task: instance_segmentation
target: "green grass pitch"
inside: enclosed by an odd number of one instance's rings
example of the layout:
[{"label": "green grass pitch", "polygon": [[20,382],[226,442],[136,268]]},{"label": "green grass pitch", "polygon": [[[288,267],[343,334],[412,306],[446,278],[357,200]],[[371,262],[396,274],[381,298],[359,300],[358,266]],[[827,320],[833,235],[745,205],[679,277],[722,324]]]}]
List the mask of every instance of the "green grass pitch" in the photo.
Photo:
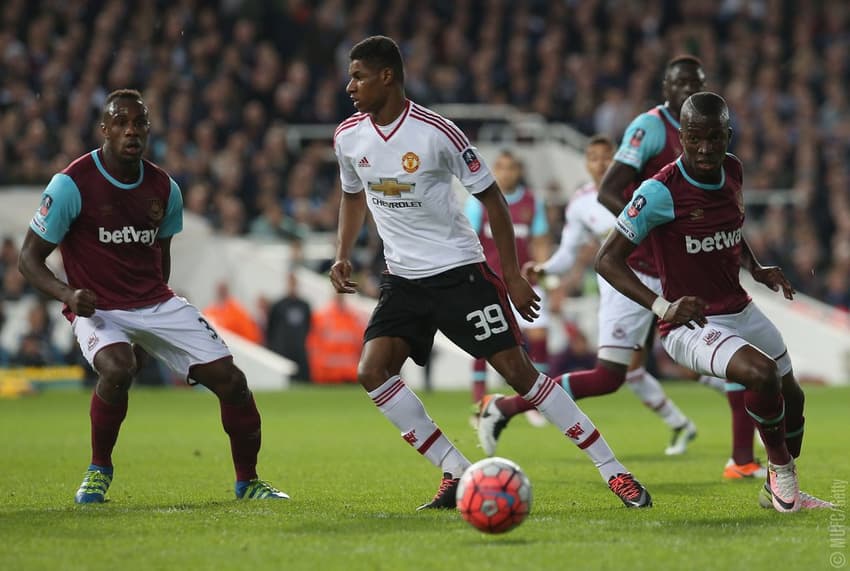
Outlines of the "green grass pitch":
[{"label": "green grass pitch", "polygon": [[[55,391],[15,401],[0,401],[0,482],[0,570],[140,569],[356,570],[615,569],[745,569],[765,565],[778,569],[828,569],[850,553],[845,543],[844,508],[783,515],[757,507],[758,482],[723,482],[720,474],[729,454],[729,412],[723,396],[691,383],[666,383],[670,395],[697,423],[700,433],[685,456],[670,458],[663,455],[669,431],[627,391],[580,402],[627,467],[651,490],[656,506],[648,510],[628,510],[610,493],[587,458],[552,427],[532,428],[523,417],[515,419],[505,432],[498,454],[517,461],[530,477],[535,495],[531,514],[523,526],[503,536],[488,536],[475,531],[454,512],[416,513],[416,506],[430,498],[439,483],[439,471],[414,452],[359,388],[300,388],[289,392],[256,394],[264,429],[259,475],[293,496],[290,502],[238,502],[232,498],[232,465],[215,398],[204,390],[134,390],[115,455],[116,475],[105,506],[74,506],[73,495],[89,459],[88,392]],[[806,438],[798,467],[803,489],[822,498],[844,502],[850,477],[850,439],[847,428],[850,388],[807,387]],[[421,395],[431,415],[472,461],[482,457],[468,423],[468,392],[440,392]]]}]

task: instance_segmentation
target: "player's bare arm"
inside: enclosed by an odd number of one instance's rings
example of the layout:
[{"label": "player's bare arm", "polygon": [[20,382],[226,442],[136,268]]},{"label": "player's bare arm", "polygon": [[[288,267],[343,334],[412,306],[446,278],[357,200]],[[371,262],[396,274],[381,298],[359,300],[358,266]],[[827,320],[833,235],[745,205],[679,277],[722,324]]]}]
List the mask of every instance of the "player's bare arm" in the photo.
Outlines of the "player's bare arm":
[{"label": "player's bare arm", "polygon": [[538,315],[540,307],[539,302],[540,298],[534,291],[529,283],[522,275],[518,263],[516,249],[515,236],[509,210],[503,195],[495,183],[483,191],[474,196],[480,200],[487,210],[491,228],[501,261],[502,273],[512,301],[522,317],[529,322],[533,321]]},{"label": "player's bare arm", "polygon": [[66,303],[73,313],[85,317],[89,317],[94,313],[97,300],[97,296],[93,291],[86,289],[75,289],[57,278],[46,265],[46,259],[54,249],[56,245],[40,237],[30,229],[27,233],[22,246],[18,264],[18,269],[31,285],[43,293],[53,298]]},{"label": "player's bare arm", "polygon": [[688,328],[693,329],[692,321],[701,327],[708,323],[704,313],[707,307],[706,302],[698,297],[685,296],[673,302],[665,300],[643,284],[628,266],[626,260],[637,246],[618,232],[612,232],[603,244],[596,258],[596,271],[619,291],[636,302],[651,310],[664,321],[687,326]]},{"label": "player's bare arm", "polygon": [[352,271],[351,254],[357,235],[364,222],[367,208],[365,195],[363,191],[356,193],[343,192],[341,200],[340,209],[337,250],[336,259],[329,272],[329,277],[337,293],[356,293],[357,283],[350,280]]},{"label": "player's bare arm", "polygon": [[163,281],[167,284],[170,278],[171,262],[170,246],[172,237],[169,237],[158,240],[161,251],[161,262]]},{"label": "player's bare arm", "polygon": [[633,167],[624,163],[617,161],[613,161],[605,173],[598,190],[597,200],[616,216],[620,214],[625,207],[627,202],[624,196],[624,190],[628,185],[633,184],[638,174],[637,170]]},{"label": "player's bare arm", "polygon": [[748,270],[756,281],[763,284],[774,291],[778,292],[781,287],[784,297],[791,301],[796,291],[784,275],[781,269],[777,266],[763,266],[758,262],[747,241],[742,239],[741,266]]}]

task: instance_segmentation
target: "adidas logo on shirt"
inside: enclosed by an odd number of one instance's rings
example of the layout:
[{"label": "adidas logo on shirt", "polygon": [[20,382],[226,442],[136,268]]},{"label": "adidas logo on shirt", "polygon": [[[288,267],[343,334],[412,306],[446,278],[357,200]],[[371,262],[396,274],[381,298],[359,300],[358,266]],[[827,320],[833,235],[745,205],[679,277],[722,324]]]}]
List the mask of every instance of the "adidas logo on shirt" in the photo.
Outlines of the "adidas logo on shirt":
[{"label": "adidas logo on shirt", "polygon": [[359,161],[358,163],[358,167],[363,168],[369,167],[371,166],[368,160],[364,155]]}]

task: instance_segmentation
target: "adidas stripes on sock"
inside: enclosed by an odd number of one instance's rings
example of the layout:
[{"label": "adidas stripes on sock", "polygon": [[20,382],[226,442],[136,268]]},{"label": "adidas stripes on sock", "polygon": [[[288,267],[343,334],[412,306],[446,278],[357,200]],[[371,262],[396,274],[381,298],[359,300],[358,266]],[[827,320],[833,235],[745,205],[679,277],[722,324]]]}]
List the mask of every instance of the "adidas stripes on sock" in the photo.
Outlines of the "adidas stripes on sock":
[{"label": "adidas stripes on sock", "polygon": [[555,425],[572,441],[591,458],[606,483],[613,476],[628,471],[616,458],[613,452],[590,419],[586,416],[560,385],[544,374],[540,374],[531,389],[523,398],[536,407],[551,423]]},{"label": "adidas stripes on sock", "polygon": [[379,387],[367,393],[384,416],[398,428],[404,440],[436,466],[437,466],[457,479],[471,463],[444,435],[427,413],[420,399],[405,384],[399,375],[392,377]]}]

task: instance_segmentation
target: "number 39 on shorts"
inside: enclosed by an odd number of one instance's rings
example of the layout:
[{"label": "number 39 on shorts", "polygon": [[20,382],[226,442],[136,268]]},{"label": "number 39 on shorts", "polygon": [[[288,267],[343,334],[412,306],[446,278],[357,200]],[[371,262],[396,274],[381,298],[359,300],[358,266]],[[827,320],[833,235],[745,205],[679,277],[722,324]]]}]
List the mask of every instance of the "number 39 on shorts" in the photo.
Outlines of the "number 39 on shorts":
[{"label": "number 39 on shorts", "polygon": [[483,341],[494,335],[502,333],[508,330],[508,323],[499,304],[491,304],[479,310],[474,311],[466,315],[466,320],[472,323],[478,333],[473,337],[477,341]]}]

